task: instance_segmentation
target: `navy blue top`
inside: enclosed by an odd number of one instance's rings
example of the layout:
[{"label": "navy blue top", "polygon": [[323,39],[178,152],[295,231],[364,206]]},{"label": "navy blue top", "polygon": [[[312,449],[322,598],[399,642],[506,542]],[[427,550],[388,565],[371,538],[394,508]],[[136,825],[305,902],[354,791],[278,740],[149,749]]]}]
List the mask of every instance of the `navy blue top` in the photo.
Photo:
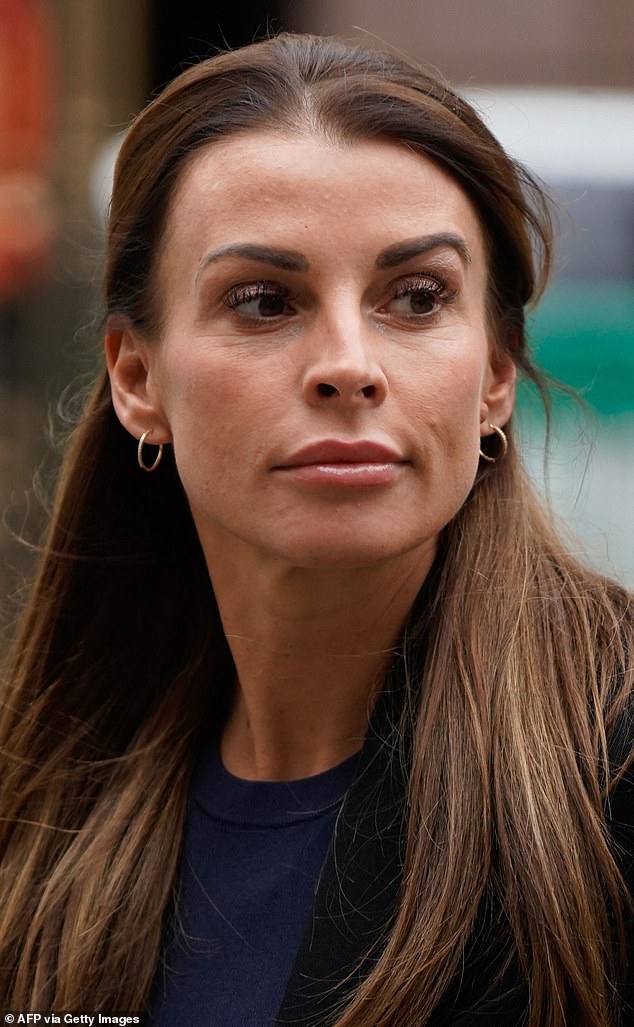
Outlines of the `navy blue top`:
[{"label": "navy blue top", "polygon": [[193,779],[187,818],[176,916],[154,986],[148,1025],[155,1027],[271,1027],[277,1013],[313,903],[319,875],[333,832],[339,807],[353,777],[357,756],[320,775],[288,782],[255,782],[236,778],[224,769],[215,744],[200,762]]}]

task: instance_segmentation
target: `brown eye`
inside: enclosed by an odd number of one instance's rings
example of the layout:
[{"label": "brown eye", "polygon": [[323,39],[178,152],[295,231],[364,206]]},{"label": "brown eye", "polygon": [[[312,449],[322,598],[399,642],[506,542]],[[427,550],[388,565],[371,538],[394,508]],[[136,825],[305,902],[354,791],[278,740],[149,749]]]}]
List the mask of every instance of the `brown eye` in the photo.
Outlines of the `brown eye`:
[{"label": "brown eye", "polygon": [[422,290],[411,292],[408,297],[409,302],[412,312],[416,314],[424,314],[429,313],[436,308],[437,294]]},{"label": "brown eye", "polygon": [[229,291],[224,299],[225,305],[232,311],[239,315],[254,320],[276,318],[286,314],[288,306],[288,293],[280,287],[268,282],[258,282],[238,287]]},{"label": "brown eye", "polygon": [[412,318],[428,316],[436,312],[439,304],[446,295],[444,286],[434,279],[425,277],[410,279],[399,283],[394,296],[386,307],[390,313],[406,318]]},{"label": "brown eye", "polygon": [[257,301],[253,301],[257,307],[257,315],[264,317],[274,317],[283,314],[286,306],[284,298],[278,294],[272,293],[261,296]]}]

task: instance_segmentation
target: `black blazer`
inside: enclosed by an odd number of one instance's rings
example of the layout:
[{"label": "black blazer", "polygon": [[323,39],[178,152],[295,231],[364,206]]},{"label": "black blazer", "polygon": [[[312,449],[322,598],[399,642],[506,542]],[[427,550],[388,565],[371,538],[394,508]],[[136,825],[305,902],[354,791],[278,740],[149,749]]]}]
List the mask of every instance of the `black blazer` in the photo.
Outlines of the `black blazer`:
[{"label": "black blazer", "polygon": [[[301,944],[275,1027],[324,1027],[332,1023],[350,991],[367,975],[382,948],[395,909],[402,873],[404,842],[404,803],[406,775],[391,755],[396,749],[395,725],[404,687],[392,673],[378,702],[354,781],[343,804],[318,887],[312,916]],[[459,974],[428,1022],[428,1027],[518,1027],[528,1021],[528,987],[514,958],[492,987],[507,962],[498,912],[483,905]],[[620,783],[611,799],[610,824],[628,886],[634,894],[634,772]],[[630,930],[629,980],[618,985],[623,998],[622,1027],[634,1025],[634,931]],[[612,756],[620,766],[634,742],[634,733],[628,724],[613,742]]]}]

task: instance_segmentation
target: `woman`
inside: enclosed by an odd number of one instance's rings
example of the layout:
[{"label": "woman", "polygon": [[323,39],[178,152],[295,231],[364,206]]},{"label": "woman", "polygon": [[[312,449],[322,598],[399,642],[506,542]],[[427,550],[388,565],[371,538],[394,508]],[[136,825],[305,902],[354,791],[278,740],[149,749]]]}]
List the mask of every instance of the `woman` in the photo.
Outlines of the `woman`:
[{"label": "woman", "polygon": [[511,426],[516,374],[541,382],[525,348],[523,313],[545,281],[551,241],[543,201],[466,104],[441,83],[399,58],[328,39],[282,36],[189,68],[136,119],[119,156],[112,202],[107,273],[107,370],[71,440],[39,578],[15,647],[3,712],[3,996],[5,1007],[144,1013],[151,1024],[323,1024],[404,1027],[447,1024],[616,1025],[631,1015],[627,952],[634,847],[631,774],[632,612],[626,592],[580,566],[561,545],[521,471]]}]

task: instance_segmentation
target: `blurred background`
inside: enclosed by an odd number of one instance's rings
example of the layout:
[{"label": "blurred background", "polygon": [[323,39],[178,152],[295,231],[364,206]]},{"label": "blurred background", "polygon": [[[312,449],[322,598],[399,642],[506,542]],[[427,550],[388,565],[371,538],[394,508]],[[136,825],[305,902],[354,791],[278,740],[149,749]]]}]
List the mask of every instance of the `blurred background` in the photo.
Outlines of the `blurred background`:
[{"label": "blurred background", "polygon": [[114,153],[129,120],[157,90],[192,60],[282,29],[382,41],[435,67],[475,104],[509,151],[544,180],[557,203],[558,237],[557,264],[553,284],[531,322],[531,338],[539,362],[556,377],[580,391],[586,409],[556,392],[548,465],[544,464],[544,417],[528,391],[519,399],[523,446],[529,470],[547,494],[573,541],[596,565],[634,586],[634,549],[631,525],[634,507],[634,5],[618,0],[479,0],[306,0],[298,2],[205,3],[187,0],[0,0],[0,604],[16,592],[34,557],[15,537],[38,538],[43,520],[41,492],[50,491],[52,436],[58,435],[63,413],[98,367],[100,343],[99,281],[103,248],[103,220]]}]

